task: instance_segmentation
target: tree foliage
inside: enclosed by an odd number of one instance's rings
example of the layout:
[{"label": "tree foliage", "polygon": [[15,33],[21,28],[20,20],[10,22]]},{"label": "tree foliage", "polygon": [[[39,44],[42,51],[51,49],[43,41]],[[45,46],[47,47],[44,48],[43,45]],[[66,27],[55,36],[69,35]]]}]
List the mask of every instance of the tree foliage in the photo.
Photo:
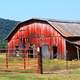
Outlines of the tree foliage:
[{"label": "tree foliage", "polygon": [[19,22],[20,21],[17,21],[5,19],[0,18],[0,48],[6,48],[7,46],[7,41],[5,39],[11,31]]}]

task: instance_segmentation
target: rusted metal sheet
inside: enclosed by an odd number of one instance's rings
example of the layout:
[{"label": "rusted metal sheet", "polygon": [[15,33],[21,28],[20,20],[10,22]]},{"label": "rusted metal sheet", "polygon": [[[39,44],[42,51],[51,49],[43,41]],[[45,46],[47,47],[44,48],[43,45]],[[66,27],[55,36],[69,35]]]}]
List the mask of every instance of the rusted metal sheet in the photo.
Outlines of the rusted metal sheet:
[{"label": "rusted metal sheet", "polygon": [[48,21],[52,26],[64,36],[67,37],[78,37],[76,36],[80,37],[80,23],[75,22],[71,22],[61,21]]}]

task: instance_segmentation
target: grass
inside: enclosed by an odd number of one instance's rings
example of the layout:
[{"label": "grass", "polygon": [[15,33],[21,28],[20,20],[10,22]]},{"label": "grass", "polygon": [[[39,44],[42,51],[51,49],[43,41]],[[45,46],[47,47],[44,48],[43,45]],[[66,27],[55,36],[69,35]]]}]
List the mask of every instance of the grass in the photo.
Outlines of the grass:
[{"label": "grass", "polygon": [[[69,61],[62,60],[58,59],[60,60],[56,59],[51,59],[53,60],[47,59],[43,59],[43,71],[46,72],[53,72],[57,70],[61,70],[70,69],[80,68],[80,60],[77,60]],[[18,71],[24,69],[24,59],[21,57],[10,57],[8,58],[9,68],[8,67],[9,71],[11,69],[13,71],[15,71],[20,72]],[[36,58],[32,59],[34,58],[30,59],[27,59],[26,57],[26,70],[21,72],[33,72],[37,70],[38,68],[38,60]],[[1,54],[0,57],[0,69],[6,69],[6,55],[5,54]]]},{"label": "grass", "polygon": [[[9,71],[9,68],[6,72],[4,69],[4,66],[6,65],[2,66],[2,64],[5,64],[5,59],[6,58],[5,55],[1,54],[3,55],[0,55],[0,80],[80,80],[80,61],[72,60],[74,61],[68,61],[53,59],[55,60],[43,59],[43,70],[48,72],[49,70],[49,72],[53,71],[53,74],[38,74],[32,73],[32,71],[35,72],[31,69],[27,70],[21,70],[21,71],[17,69],[23,67],[23,59],[19,57],[17,58],[18,57],[13,57],[9,58],[9,65],[12,64],[10,65],[14,65],[9,67],[10,69]],[[32,67],[34,64],[34,67],[36,63],[37,65],[37,63],[36,59],[29,59],[29,65],[27,64],[25,65],[30,66]],[[17,66],[17,67],[15,66],[20,64],[22,64],[22,66]],[[68,71],[65,70],[67,66],[68,70]],[[3,68],[2,72],[1,69],[1,68]],[[14,70],[11,69],[13,68]],[[13,71],[10,71],[11,70]],[[60,70],[62,71],[59,71]]]},{"label": "grass", "polygon": [[71,69],[80,68],[80,60],[67,61],[63,60],[54,59],[52,60],[46,59],[44,60],[43,61],[43,70],[46,71],[51,71],[49,72],[59,70]]},{"label": "grass", "polygon": [[[24,69],[24,59],[21,57],[8,57],[8,63],[9,67],[8,68],[9,70],[12,69],[10,70],[14,69],[18,70],[19,68],[20,70]],[[33,72],[31,71],[33,68],[36,68],[37,70],[36,66],[37,68],[37,63],[38,63],[37,59],[32,59],[26,58],[26,69],[29,69],[28,72]],[[6,70],[6,55],[4,54],[0,54],[0,69],[4,69],[5,68]],[[31,69],[31,70],[30,70],[30,69]]]},{"label": "grass", "polygon": [[80,69],[76,69],[66,72],[59,73],[55,74],[38,74],[26,73],[22,73],[8,72],[0,72],[0,80],[80,80]]}]

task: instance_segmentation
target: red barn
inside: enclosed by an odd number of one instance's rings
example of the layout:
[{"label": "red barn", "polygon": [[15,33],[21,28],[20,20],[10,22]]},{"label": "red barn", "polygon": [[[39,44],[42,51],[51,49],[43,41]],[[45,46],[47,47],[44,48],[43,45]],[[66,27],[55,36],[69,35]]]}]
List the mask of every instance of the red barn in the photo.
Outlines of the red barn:
[{"label": "red barn", "polygon": [[[61,21],[54,20],[38,19],[30,19],[28,20],[27,20],[18,24],[11,32],[8,36],[7,38],[8,44],[8,52],[11,54],[17,54],[18,51],[19,53],[19,49],[25,49],[31,53],[32,55],[35,54],[36,54],[36,49],[37,51],[38,47],[41,47],[42,49],[42,55],[45,59],[45,57],[52,58],[62,58],[71,60],[74,59],[79,59],[79,50],[80,52],[79,48],[80,44],[79,39],[80,41],[80,24],[79,22],[75,22]],[[29,56],[32,57],[34,56]]]}]

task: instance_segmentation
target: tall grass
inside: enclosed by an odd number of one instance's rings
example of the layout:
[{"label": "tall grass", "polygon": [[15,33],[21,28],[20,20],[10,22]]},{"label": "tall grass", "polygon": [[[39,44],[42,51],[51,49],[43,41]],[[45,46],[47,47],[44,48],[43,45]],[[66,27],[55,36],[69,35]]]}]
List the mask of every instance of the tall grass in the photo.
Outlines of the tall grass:
[{"label": "tall grass", "polygon": [[[70,69],[80,68],[80,60],[75,60],[69,61],[58,59],[51,59],[53,60],[47,59],[43,59],[43,64],[42,62],[43,66],[43,72],[52,72],[57,70],[61,70]],[[9,69],[13,69],[13,71],[20,71],[17,69],[24,69],[24,59],[21,57],[8,57],[8,62],[9,68],[7,69],[11,70]],[[36,59],[33,58],[29,58],[31,59],[26,59],[26,70],[22,72],[35,72],[33,71],[37,70],[38,66],[38,59],[34,58]],[[0,57],[0,69],[6,69],[6,55],[5,54],[1,54]]]},{"label": "tall grass", "polygon": [[75,60],[69,61],[58,59],[52,59],[54,60],[47,59],[43,59],[43,70],[45,71],[49,71],[62,70],[69,69],[80,68],[80,60]]}]

